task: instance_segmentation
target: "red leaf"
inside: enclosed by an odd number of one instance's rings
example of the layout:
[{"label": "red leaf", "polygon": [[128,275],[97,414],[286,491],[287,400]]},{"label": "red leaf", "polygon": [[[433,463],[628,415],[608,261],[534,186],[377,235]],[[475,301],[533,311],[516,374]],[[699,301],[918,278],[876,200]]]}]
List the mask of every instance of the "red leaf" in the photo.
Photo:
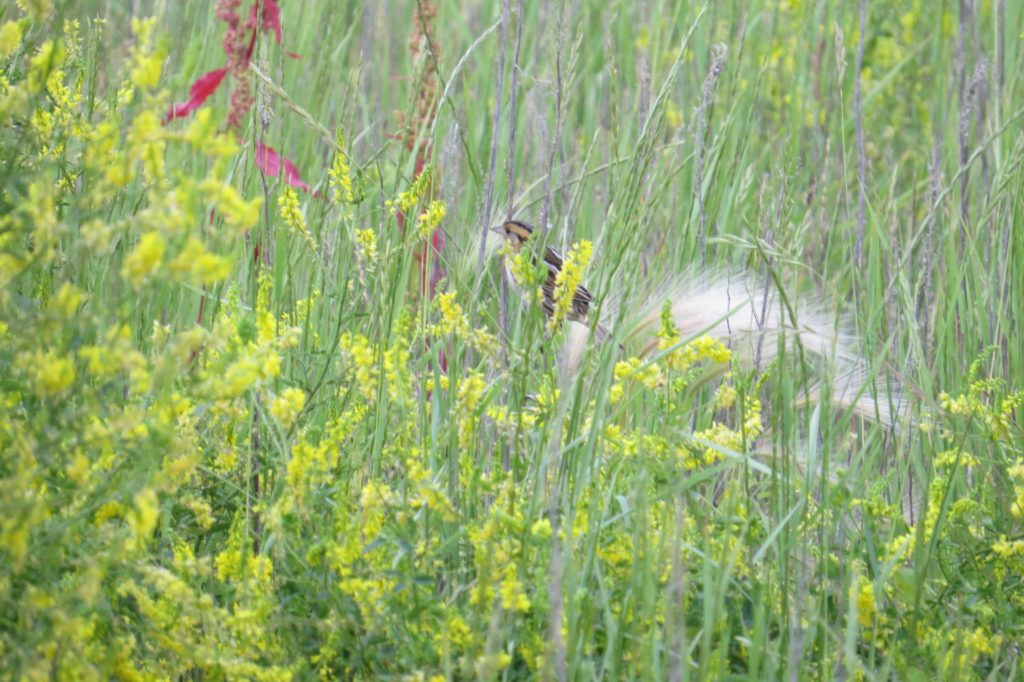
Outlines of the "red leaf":
[{"label": "red leaf", "polygon": [[[263,8],[262,15],[260,19],[260,30],[264,32],[273,31],[278,46],[282,44],[282,34],[280,10],[277,0],[263,0]],[[294,59],[300,59],[300,55],[286,51],[287,56]],[[257,4],[253,4],[253,17],[257,11]]]},{"label": "red leaf", "polygon": [[282,41],[282,31],[280,21],[280,8],[275,0],[264,0],[261,27],[263,31],[273,30],[276,38],[276,42],[280,45]]},{"label": "red leaf", "polygon": [[437,283],[447,275],[440,257],[444,249],[446,241],[446,236],[439,227],[432,236],[432,249],[434,256],[434,260],[430,283],[430,294],[431,300],[435,296]]},{"label": "red leaf", "polygon": [[190,99],[183,104],[173,104],[165,117],[165,123],[178,118],[185,117],[198,108],[218,89],[229,70],[225,67],[207,73],[196,80],[190,88]]},{"label": "red leaf", "polygon": [[284,167],[284,178],[287,184],[293,187],[298,188],[306,192],[310,189],[309,185],[302,181],[297,167],[289,159],[281,157],[272,147],[256,142],[255,162],[258,168],[270,176],[277,177],[280,173],[282,162]]}]

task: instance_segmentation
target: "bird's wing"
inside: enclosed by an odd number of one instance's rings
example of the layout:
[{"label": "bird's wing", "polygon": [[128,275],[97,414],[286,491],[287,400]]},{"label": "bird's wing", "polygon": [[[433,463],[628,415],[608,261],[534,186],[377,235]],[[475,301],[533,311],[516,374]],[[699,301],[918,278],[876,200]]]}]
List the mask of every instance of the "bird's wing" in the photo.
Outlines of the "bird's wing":
[{"label": "bird's wing", "polygon": [[563,258],[558,251],[551,247],[547,247],[545,251],[545,255],[544,259],[550,273],[556,274],[563,268]]}]

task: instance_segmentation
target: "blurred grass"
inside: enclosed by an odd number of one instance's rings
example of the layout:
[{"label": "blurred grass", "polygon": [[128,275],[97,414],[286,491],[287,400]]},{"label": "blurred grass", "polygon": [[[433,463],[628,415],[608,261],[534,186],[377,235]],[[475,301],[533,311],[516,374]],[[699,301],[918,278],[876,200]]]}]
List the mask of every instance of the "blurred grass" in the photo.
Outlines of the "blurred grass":
[{"label": "blurred grass", "polygon": [[[501,333],[498,260],[475,266],[481,229],[512,215],[535,223],[552,187],[549,242],[561,248],[586,238],[596,245],[588,280],[599,302],[707,264],[775,278],[792,301],[810,297],[844,313],[879,377],[890,377],[913,405],[897,430],[858,422],[822,403],[798,408],[809,387],[798,348],[786,347],[764,386],[737,371],[737,391],[762,397],[766,435],[750,451],[687,474],[647,453],[619,457],[604,441],[606,425],[664,437],[707,429],[716,418],[710,389],[695,390],[682,407],[655,393],[607,402],[618,356],[612,343],[595,350],[587,377],[559,383],[536,307],[509,304],[506,366],[466,351],[468,341],[432,342],[425,331],[438,316],[428,296],[421,296],[414,247],[384,205],[414,180],[417,156],[398,139],[400,111],[412,121],[420,72],[407,47],[416,3],[284,2],[282,48],[261,38],[254,62],[274,87],[262,86],[230,178],[245,197],[267,196],[257,233],[271,234],[269,309],[276,319],[315,297],[280,381],[310,395],[297,430],[263,426],[259,465],[272,473],[261,504],[242,492],[253,471],[220,479],[208,468],[205,489],[223,486],[215,530],[186,536],[197,556],[214,557],[230,542],[232,513],[257,503],[265,513],[287,493],[283,473],[302,434],[325,433],[334,419],[362,402],[370,408],[325,486],[297,519],[250,531],[261,553],[274,556],[277,609],[269,621],[298,677],[331,668],[342,678],[427,672],[448,677],[612,679],[830,679],[1015,678],[1024,617],[1019,574],[1004,577],[1004,595],[982,579],[993,538],[1024,532],[1010,510],[1010,467],[1021,454],[1020,428],[1000,440],[973,419],[959,432],[941,420],[940,394],[966,394],[980,376],[1022,387],[1024,292],[1021,50],[1024,4],[992,0],[974,14],[949,2],[869,3],[863,73],[866,175],[863,264],[856,263],[858,181],[853,100],[858,3],[829,1],[524,3],[516,112],[508,107],[516,19],[508,29],[495,177],[487,178],[500,45],[498,29],[502,4],[439,0],[434,26],[441,92],[434,125],[413,132],[429,149],[437,175],[432,192],[447,204],[441,291],[455,291],[474,324]],[[390,485],[409,503],[408,458],[421,456],[456,510],[456,520],[395,511],[394,526],[414,529],[363,548],[366,557],[386,545],[389,596],[371,595],[394,620],[378,631],[330,585],[338,578],[311,559],[341,533],[338,508],[364,509],[370,483]],[[178,102],[198,76],[224,63],[212,2],[114,2],[57,3],[64,16],[105,17],[105,40],[91,63],[98,93],[106,97],[131,44],[131,14],[156,16],[168,50],[164,84]],[[236,273],[207,292],[165,284],[134,293],[110,277],[111,319],[128,318],[141,348],[155,322],[188,330],[204,305],[204,324],[255,308],[260,276],[248,242],[232,246]],[[342,129],[368,201],[341,211],[307,194],[302,209],[320,253],[314,255],[275,215],[281,180],[263,181],[251,158],[253,141],[263,140],[296,162],[305,181],[326,194],[336,129]],[[516,565],[534,603],[529,615],[472,603],[468,596],[487,572],[476,536],[498,509],[509,516],[494,527],[516,540]],[[345,333],[366,335],[379,368],[394,345],[409,345],[415,403],[410,409],[381,382],[370,401],[339,367],[339,341]],[[520,415],[535,395],[560,391],[543,426],[505,433],[484,418],[470,448],[460,439],[461,397],[438,388],[444,376],[454,388],[474,368],[487,373],[480,408],[507,406]],[[440,601],[472,625],[474,664],[404,647],[433,622],[416,620]],[[81,262],[65,276],[86,291],[105,291],[110,262]],[[201,152],[170,146],[166,164],[173,174],[200,178],[208,161]],[[108,223],[131,219],[148,198],[140,181],[105,211]],[[351,235],[365,227],[379,234],[380,268],[367,274]],[[402,575],[416,538],[432,541],[428,575]],[[874,582],[875,621],[857,625],[861,577]],[[935,459],[952,448],[968,449],[982,462],[947,472]],[[971,499],[997,519],[949,520],[957,499]],[[917,540],[899,562],[885,548],[905,531]],[[698,154],[707,231],[706,254],[699,240]],[[709,91],[708,74],[718,44],[725,46],[723,69]],[[10,618],[1,626],[7,654],[21,645]],[[271,421],[258,395],[253,394],[252,422]],[[554,523],[554,542],[530,529],[546,517]],[[566,113],[560,138],[555,104],[560,80]],[[481,215],[487,183],[494,182],[493,215]],[[311,657],[330,643],[336,657],[317,666]],[[506,170],[513,162],[519,193],[510,199]],[[207,105],[225,114],[229,97],[221,91]],[[486,662],[503,651],[513,660],[507,667]],[[508,150],[508,126],[515,121],[518,145]],[[424,334],[410,344],[403,324]],[[963,644],[969,633],[992,645]],[[524,648],[545,658],[527,662]]]}]

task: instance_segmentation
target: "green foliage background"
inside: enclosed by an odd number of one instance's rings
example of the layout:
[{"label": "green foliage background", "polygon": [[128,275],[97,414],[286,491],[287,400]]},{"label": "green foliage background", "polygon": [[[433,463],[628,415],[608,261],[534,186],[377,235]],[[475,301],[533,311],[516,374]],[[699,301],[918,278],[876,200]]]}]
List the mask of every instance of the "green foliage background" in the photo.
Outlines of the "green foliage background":
[{"label": "green foliage background", "polygon": [[[432,20],[426,2],[282,2],[283,45],[262,34],[254,52],[254,105],[239,136],[224,130],[230,82],[190,118],[163,126],[163,115],[197,77],[225,63],[212,1],[0,3],[0,671],[11,679],[900,679],[1017,679],[1024,631],[1024,436],[1021,431],[1024,301],[1024,94],[1021,81],[1024,5],[1014,2],[867,2],[863,37],[858,2],[561,2],[485,3],[439,0]],[[817,299],[843,313],[874,373],[905,405],[893,429],[856,418],[808,394],[818,372],[790,340],[770,366],[722,365],[721,347],[661,330],[662,352],[643,362],[613,343],[589,348],[578,376],[560,375],[553,355],[564,331],[548,330],[537,306],[503,298],[499,256],[477,264],[481,230],[509,215],[550,223],[549,244],[594,244],[586,279],[599,301],[639,299],[671,273],[744,267],[794,300]],[[314,192],[296,192],[252,163],[257,142],[292,158]],[[423,293],[421,253],[442,234],[435,296]],[[408,45],[431,22],[430,48]]]}]

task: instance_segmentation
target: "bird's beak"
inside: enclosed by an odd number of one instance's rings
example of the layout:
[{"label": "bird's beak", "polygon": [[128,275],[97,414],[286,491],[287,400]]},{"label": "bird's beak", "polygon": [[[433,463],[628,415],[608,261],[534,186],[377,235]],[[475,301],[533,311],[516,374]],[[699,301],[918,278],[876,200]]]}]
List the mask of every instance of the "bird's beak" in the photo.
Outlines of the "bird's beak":
[{"label": "bird's beak", "polygon": [[499,225],[498,227],[494,227],[490,228],[490,231],[500,235],[502,234],[502,229]]}]

